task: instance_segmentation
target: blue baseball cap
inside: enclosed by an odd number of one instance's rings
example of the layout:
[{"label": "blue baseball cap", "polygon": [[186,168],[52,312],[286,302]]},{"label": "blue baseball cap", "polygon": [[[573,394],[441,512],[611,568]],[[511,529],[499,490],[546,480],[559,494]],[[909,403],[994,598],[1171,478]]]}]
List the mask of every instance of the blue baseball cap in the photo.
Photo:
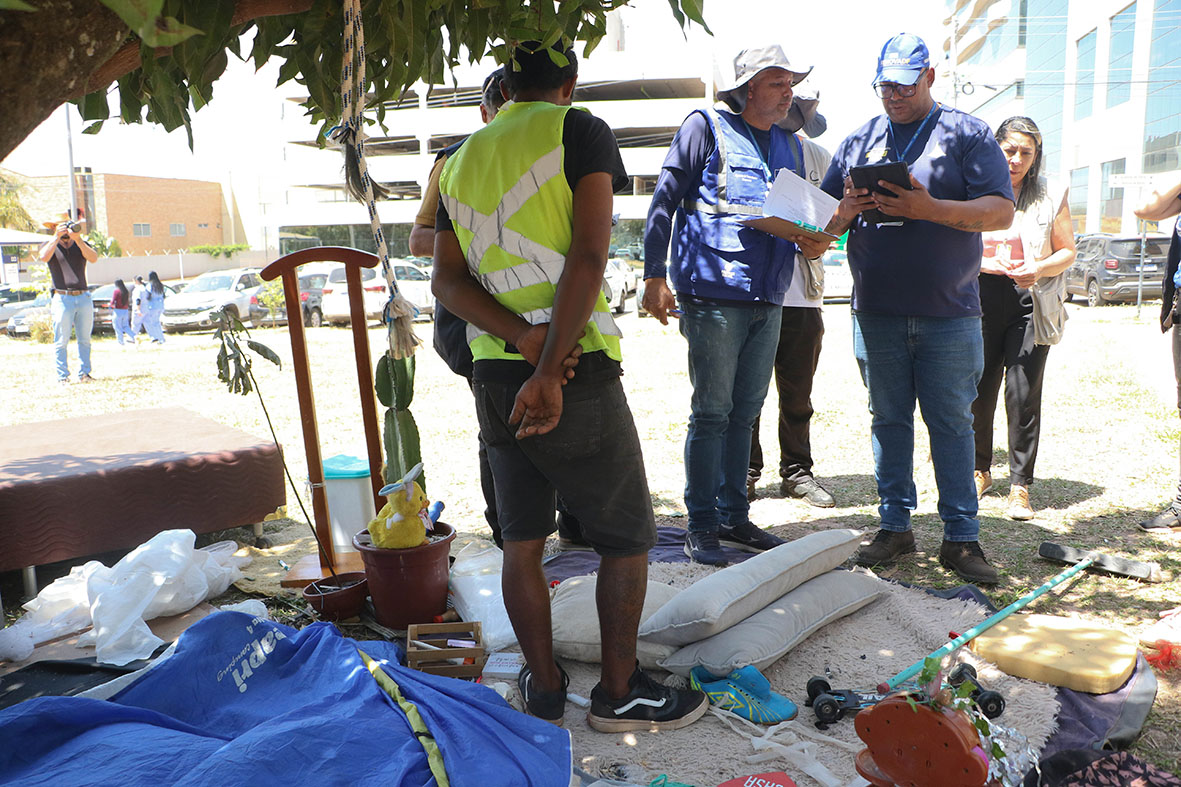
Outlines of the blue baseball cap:
[{"label": "blue baseball cap", "polygon": [[905,85],[912,85],[916,83],[921,72],[930,67],[930,58],[928,48],[922,39],[912,34],[902,33],[890,39],[883,47],[878,60],[877,72],[872,84],[876,85],[883,82],[889,82]]}]

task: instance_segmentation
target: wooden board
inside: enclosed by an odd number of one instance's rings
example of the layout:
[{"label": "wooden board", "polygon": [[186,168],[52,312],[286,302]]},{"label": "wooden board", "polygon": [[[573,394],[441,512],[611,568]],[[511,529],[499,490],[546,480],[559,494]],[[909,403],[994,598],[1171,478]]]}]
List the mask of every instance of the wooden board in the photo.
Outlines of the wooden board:
[{"label": "wooden board", "polygon": [[[460,678],[472,678],[481,675],[487,656],[483,645],[480,621],[430,624],[411,624],[407,631],[406,662],[408,667],[432,674]],[[453,647],[445,645],[449,638],[476,642],[474,647]],[[435,645],[437,649],[421,648],[419,642]],[[472,663],[454,663],[458,658]]]},{"label": "wooden board", "polygon": [[[280,583],[282,587],[302,588],[314,581],[330,576],[330,572],[321,566],[318,552],[300,559],[287,573]],[[335,555],[336,559],[335,566],[336,573],[364,572],[365,568],[360,553],[354,552],[340,552]]]},{"label": "wooden board", "polygon": [[1046,615],[1013,615],[997,624],[971,642],[970,647],[979,655],[1011,675],[1088,693],[1103,694],[1113,691],[1124,684],[1135,668],[1138,644],[1123,632],[1071,618]]}]

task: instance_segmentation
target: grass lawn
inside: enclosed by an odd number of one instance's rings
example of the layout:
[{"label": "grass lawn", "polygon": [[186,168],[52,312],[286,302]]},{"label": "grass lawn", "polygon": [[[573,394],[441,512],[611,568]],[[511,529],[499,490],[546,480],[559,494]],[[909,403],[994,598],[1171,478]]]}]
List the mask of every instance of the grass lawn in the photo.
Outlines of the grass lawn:
[{"label": "grass lawn", "polygon": [[[1062,570],[1037,558],[1038,543],[1047,541],[1160,563],[1167,581],[1152,585],[1087,572],[1039,600],[1029,611],[1080,616],[1133,634],[1161,611],[1181,604],[1178,552],[1181,535],[1149,536],[1135,526],[1167,504],[1177,485],[1179,428],[1168,340],[1156,326],[1157,303],[1149,303],[1137,319],[1135,306],[1071,307],[1064,343],[1051,350],[1046,375],[1042,437],[1032,501],[1038,517],[1024,524],[1004,516],[1008,484],[1003,411],[997,415],[995,489],[981,501],[982,545],[1002,573],[1002,584],[986,592],[1000,608]],[[210,333],[170,336],[166,345],[123,348],[107,337],[94,338],[94,384],[61,386],[54,381],[51,346],[0,337],[0,363],[4,376],[0,425],[142,408],[179,406],[258,435],[268,434],[257,399],[228,394],[217,379]],[[814,392],[813,450],[817,475],[837,498],[838,508],[821,510],[779,496],[773,394],[764,411],[762,432],[767,465],[751,514],[753,521],[789,538],[827,527],[874,527],[876,501],[865,394],[853,360],[848,306],[825,307],[827,332]],[[683,341],[674,328],[637,317],[629,300],[630,313],[620,319],[624,331],[625,385],[643,444],[654,507],[663,523],[684,523],[682,449],[690,394]],[[484,531],[476,457],[475,418],[467,383],[452,374],[430,348],[430,324],[418,324],[424,347],[418,355],[414,410],[421,432],[430,495],[447,503],[445,519],[462,531]],[[365,455],[350,334],[346,329],[321,328],[308,333],[323,454]],[[961,583],[936,563],[941,534],[926,436],[919,421],[914,463],[920,503],[913,522],[920,551],[884,573],[895,578],[944,588]],[[298,484],[307,479],[286,328],[253,331],[285,360],[281,370],[258,358],[254,370]],[[1157,703],[1134,753],[1170,771],[1181,771],[1181,675],[1162,673]],[[20,585],[16,572],[0,576],[10,617]],[[371,348],[378,354],[385,348],[384,328],[371,329]],[[287,510],[298,517],[299,509],[289,489]],[[76,347],[69,349],[76,372]]]}]

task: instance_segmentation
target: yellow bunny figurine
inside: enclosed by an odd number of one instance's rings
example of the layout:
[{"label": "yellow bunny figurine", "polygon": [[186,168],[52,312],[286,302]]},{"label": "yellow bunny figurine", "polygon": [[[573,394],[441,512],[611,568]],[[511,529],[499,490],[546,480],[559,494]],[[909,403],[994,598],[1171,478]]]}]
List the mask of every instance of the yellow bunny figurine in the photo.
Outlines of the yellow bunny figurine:
[{"label": "yellow bunny figurine", "polygon": [[430,502],[422,488],[415,480],[421,473],[424,464],[419,463],[399,481],[381,488],[378,493],[387,496],[387,502],[368,527],[373,545],[378,548],[403,549],[419,546],[426,542],[425,532],[433,527],[427,511]]}]

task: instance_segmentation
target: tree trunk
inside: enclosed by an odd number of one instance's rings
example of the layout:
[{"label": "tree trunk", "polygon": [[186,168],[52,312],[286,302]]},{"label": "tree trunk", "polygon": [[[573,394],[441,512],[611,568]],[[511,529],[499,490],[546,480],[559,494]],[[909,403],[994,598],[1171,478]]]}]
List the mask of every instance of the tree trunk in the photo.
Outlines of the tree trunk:
[{"label": "tree trunk", "polygon": [[0,159],[1,161],[69,96],[76,93],[93,73],[111,58],[127,40],[129,29],[112,11],[96,0],[32,0],[38,11],[0,11]]}]

